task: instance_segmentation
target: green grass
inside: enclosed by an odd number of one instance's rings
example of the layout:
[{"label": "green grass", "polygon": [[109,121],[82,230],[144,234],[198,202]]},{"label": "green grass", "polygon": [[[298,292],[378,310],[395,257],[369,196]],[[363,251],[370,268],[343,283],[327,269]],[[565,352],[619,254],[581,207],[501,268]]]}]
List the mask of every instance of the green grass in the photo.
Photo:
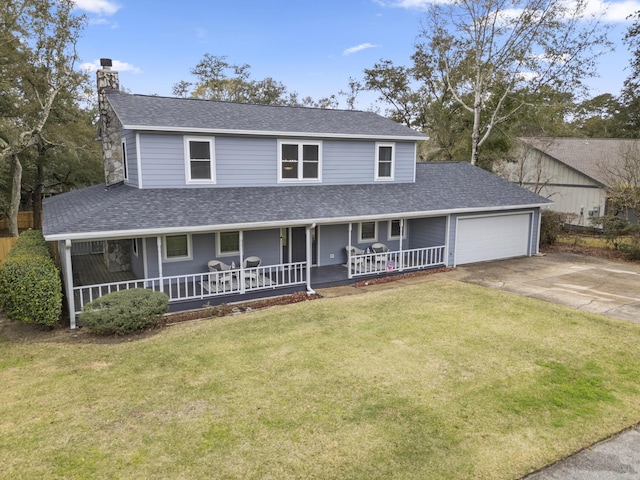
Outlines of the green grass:
[{"label": "green grass", "polygon": [[[556,240],[559,244],[601,248],[613,249],[613,245],[607,241],[605,237],[601,235],[568,234],[563,234],[565,235],[558,236]],[[629,245],[632,244],[632,237],[621,237],[619,240],[620,244],[625,244]]]},{"label": "green grass", "polygon": [[560,244],[569,245],[573,245],[589,247],[606,248],[611,248],[611,246],[606,240],[603,236],[594,236],[574,234],[571,235],[567,234],[565,235],[557,236],[556,242]]},{"label": "green grass", "polygon": [[0,343],[0,478],[261,478],[420,479],[515,478],[640,421],[640,326],[462,283],[440,280],[419,285],[273,308],[257,312],[170,327],[149,338],[115,344],[52,342]]}]

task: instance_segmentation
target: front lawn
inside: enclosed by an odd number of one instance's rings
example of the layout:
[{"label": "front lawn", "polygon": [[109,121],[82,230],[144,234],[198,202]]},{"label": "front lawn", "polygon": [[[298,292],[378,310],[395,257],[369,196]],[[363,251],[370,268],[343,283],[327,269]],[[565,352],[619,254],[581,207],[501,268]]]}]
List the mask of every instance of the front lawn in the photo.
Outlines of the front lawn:
[{"label": "front lawn", "polygon": [[640,326],[458,282],[439,280],[418,285],[339,298],[317,300],[234,316],[174,326],[146,338],[109,344],[46,340],[0,343],[0,478],[216,478],[463,479],[474,478],[513,479],[640,421]]}]

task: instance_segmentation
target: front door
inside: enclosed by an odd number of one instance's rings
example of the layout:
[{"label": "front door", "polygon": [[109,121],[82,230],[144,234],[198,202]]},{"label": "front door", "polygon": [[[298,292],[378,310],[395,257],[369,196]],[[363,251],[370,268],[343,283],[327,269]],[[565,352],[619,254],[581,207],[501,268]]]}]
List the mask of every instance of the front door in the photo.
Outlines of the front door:
[{"label": "front door", "polygon": [[[290,242],[291,262],[301,262],[306,261],[306,236],[305,227],[294,227],[290,229],[290,234],[289,238]],[[317,264],[317,226],[311,230],[312,250],[312,265]]]}]

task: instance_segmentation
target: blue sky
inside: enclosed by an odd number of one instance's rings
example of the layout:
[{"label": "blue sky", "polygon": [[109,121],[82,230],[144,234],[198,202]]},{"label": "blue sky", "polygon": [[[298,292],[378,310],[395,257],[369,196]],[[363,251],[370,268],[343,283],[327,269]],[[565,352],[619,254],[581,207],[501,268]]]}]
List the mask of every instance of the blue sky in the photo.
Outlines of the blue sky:
[{"label": "blue sky", "polygon": [[[427,0],[238,0],[218,1],[194,0],[145,2],[138,0],[76,0],[77,8],[88,16],[89,22],[78,45],[78,51],[85,68],[96,69],[100,58],[111,58],[120,74],[121,85],[133,93],[171,96],[173,84],[181,80],[192,80],[189,71],[205,54],[226,55],[229,62],[250,65],[253,78],[258,79],[270,76],[301,96],[310,96],[316,99],[346,90],[350,77],[361,78],[363,70],[381,59],[390,59],[397,65],[409,65]],[[590,9],[597,11],[607,8],[606,20],[611,27],[610,38],[616,45],[616,51],[601,59],[598,67],[601,77],[588,82],[594,95],[607,92],[618,94],[628,73],[629,54],[621,39],[630,23],[624,17],[640,9],[640,0],[610,1],[590,0]],[[370,105],[359,104],[358,108],[366,108]]]}]

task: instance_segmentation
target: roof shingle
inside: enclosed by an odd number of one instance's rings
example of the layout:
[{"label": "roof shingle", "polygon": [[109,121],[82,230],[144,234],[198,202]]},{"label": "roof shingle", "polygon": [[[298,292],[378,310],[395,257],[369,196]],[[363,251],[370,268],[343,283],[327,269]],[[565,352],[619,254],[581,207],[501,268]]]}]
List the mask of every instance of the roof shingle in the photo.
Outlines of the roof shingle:
[{"label": "roof shingle", "polygon": [[537,138],[522,138],[524,143],[552,157],[602,184],[607,185],[605,169],[622,163],[625,156],[638,149],[638,141],[627,139],[563,138],[559,137],[553,138],[539,137]]},{"label": "roof shingle", "polygon": [[489,210],[546,205],[550,201],[501,178],[466,163],[418,163],[416,182],[412,184],[391,184],[295,186],[216,188],[138,189],[120,184],[106,190],[103,184],[45,199],[43,232],[47,239],[79,238],[134,235],[139,236],[181,231],[210,231],[223,228],[257,228],[278,223],[291,225],[309,222],[327,223],[337,220],[352,221],[385,216],[422,216],[435,213]]},{"label": "roof shingle", "polygon": [[180,131],[201,132],[209,131],[260,134],[280,134],[285,133],[298,135],[368,137],[426,139],[425,135],[372,112],[345,110],[246,104],[203,100],[127,94],[112,92],[107,97],[123,126],[128,129],[147,130],[159,129]]}]

